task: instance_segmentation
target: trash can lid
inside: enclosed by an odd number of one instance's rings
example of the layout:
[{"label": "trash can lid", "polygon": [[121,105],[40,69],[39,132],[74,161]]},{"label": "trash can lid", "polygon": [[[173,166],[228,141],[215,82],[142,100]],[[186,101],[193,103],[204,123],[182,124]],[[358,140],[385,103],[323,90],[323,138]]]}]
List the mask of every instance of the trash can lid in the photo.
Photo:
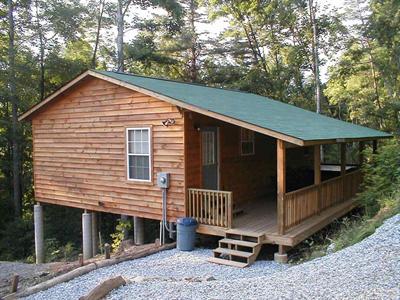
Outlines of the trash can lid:
[{"label": "trash can lid", "polygon": [[177,223],[184,226],[193,226],[198,224],[198,221],[197,223],[196,219],[189,217],[182,217],[184,218],[179,218],[177,219]]}]

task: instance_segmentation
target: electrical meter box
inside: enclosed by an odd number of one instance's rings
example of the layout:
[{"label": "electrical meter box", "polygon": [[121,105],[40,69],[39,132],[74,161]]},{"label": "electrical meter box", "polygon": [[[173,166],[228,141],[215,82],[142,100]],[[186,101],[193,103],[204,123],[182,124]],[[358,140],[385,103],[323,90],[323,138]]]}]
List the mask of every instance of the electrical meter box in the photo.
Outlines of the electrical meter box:
[{"label": "electrical meter box", "polygon": [[157,175],[157,183],[158,187],[163,188],[169,188],[170,182],[170,173],[163,172],[159,172]]}]

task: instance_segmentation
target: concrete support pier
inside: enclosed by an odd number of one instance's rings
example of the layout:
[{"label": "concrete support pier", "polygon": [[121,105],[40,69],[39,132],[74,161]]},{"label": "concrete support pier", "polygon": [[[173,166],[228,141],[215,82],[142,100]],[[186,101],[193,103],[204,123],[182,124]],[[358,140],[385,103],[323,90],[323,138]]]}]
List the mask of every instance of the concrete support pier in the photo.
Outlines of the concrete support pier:
[{"label": "concrete support pier", "polygon": [[44,263],[44,244],[43,223],[43,207],[42,207],[39,202],[38,204],[34,205],[34,224],[35,244],[35,248],[36,264],[39,264]]},{"label": "concrete support pier", "polygon": [[83,242],[82,246],[83,250],[83,259],[86,260],[91,258],[93,253],[92,250],[92,218],[91,213],[87,213],[86,210],[82,215],[82,242]]},{"label": "concrete support pier", "polygon": [[274,253],[274,261],[280,263],[287,263],[288,261],[288,256],[286,250],[287,252],[287,247],[283,246],[284,245],[279,245],[279,249],[278,252]]},{"label": "concrete support pier", "polygon": [[133,218],[134,224],[134,244],[137,245],[143,245],[144,243],[144,220],[143,218],[134,216]]},{"label": "concrete support pier", "polygon": [[96,256],[98,253],[98,245],[99,247],[98,238],[98,225],[97,218],[98,216],[96,212],[92,212],[91,215],[91,227],[92,245],[92,256]]}]

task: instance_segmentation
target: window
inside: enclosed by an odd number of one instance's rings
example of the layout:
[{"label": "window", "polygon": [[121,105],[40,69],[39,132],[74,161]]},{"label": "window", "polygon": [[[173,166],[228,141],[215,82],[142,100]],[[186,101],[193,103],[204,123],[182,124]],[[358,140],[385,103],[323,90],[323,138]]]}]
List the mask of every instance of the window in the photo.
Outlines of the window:
[{"label": "window", "polygon": [[250,130],[243,128],[241,128],[241,155],[254,155],[255,151],[254,142],[254,132]]},{"label": "window", "polygon": [[150,151],[151,147],[150,138],[150,128],[128,128],[127,131],[127,161],[128,167],[127,174],[129,180],[148,181],[152,180],[151,179],[151,156]]}]

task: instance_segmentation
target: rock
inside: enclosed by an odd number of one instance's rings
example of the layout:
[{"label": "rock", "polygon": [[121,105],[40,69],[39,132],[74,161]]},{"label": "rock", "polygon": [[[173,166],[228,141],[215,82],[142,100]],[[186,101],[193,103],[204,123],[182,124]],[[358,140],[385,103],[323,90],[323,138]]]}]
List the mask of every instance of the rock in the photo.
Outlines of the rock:
[{"label": "rock", "polygon": [[326,250],[326,254],[330,254],[334,252],[335,252],[335,247],[336,247],[335,243],[331,243],[327,248]]},{"label": "rock", "polygon": [[209,277],[205,277],[204,280],[205,281],[214,281],[217,279],[212,276],[207,276]]}]

